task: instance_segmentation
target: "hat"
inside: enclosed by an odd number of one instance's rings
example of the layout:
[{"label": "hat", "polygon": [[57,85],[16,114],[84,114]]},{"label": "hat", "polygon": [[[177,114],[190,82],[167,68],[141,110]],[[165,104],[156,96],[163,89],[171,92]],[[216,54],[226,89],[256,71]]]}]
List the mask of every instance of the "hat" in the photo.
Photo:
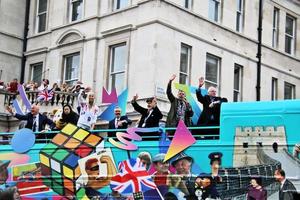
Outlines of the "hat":
[{"label": "hat", "polygon": [[173,163],[171,163],[173,167],[175,166],[178,161],[185,159],[191,162],[193,162],[193,158],[187,155],[183,152],[182,152],[178,154],[174,161],[171,162]]},{"label": "hat", "polygon": [[156,154],[153,159],[152,161],[153,163],[158,162],[163,162],[166,154],[162,153],[158,153],[160,154]]},{"label": "hat", "polygon": [[147,104],[149,101],[151,103],[153,101],[154,97],[149,97],[151,98],[147,98],[146,100]]},{"label": "hat", "polygon": [[221,164],[221,159],[223,155],[221,152],[213,152],[209,154],[208,158],[211,160],[210,163],[211,164],[215,161],[219,161]]}]

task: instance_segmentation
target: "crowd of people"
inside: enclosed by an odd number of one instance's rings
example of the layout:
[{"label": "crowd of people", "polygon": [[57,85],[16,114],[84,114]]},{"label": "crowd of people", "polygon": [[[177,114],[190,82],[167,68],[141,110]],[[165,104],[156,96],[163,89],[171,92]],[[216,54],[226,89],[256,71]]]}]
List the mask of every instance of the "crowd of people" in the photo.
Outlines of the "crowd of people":
[{"label": "crowd of people", "polygon": [[[60,88],[56,82],[50,88],[48,79],[43,79],[42,83],[39,86],[35,83],[31,81],[24,85],[26,91],[43,91],[47,90],[69,92],[76,93],[77,97],[76,111],[68,104],[63,105],[62,112],[60,118],[53,121],[46,116],[39,113],[39,103],[45,101],[41,95],[37,99],[37,103],[32,106],[31,112],[24,115],[16,114],[11,107],[7,107],[8,112],[9,112],[18,119],[27,121],[26,128],[32,129],[35,132],[40,132],[45,130],[45,126],[52,130],[61,130],[67,123],[71,123],[87,130],[93,130],[99,113],[99,107],[95,103],[95,97],[90,87],[83,87],[83,83],[77,82],[73,87],[69,87],[64,83]],[[196,93],[197,99],[203,106],[203,110],[197,124],[192,124],[192,117],[194,113],[190,103],[187,101],[185,92],[179,89],[176,98],[172,92],[172,83],[176,76],[177,75],[172,75],[169,80],[166,91],[170,104],[170,109],[167,116],[166,127],[171,127],[175,128],[181,119],[184,122],[186,126],[215,126],[219,125],[220,115],[220,107],[223,102],[227,102],[227,98],[221,98],[216,95],[216,88],[212,87],[208,88],[208,95],[202,95],[201,90],[204,83],[204,78],[199,78],[199,87]],[[157,105],[157,101],[156,97],[151,97],[146,99],[147,107],[142,107],[138,102],[138,95],[136,94],[132,99],[131,103],[135,111],[142,115],[137,123],[137,127],[142,128],[146,128],[159,127],[160,120],[164,117]],[[116,107],[114,110],[115,117],[109,123],[109,129],[125,129],[132,125],[132,122],[126,115],[122,116],[120,107]],[[14,79],[9,85],[8,90],[11,92],[17,92],[18,79]],[[147,136],[158,136],[157,132],[150,133],[138,133],[144,138],[142,139],[147,140]],[[108,136],[115,137],[117,132],[108,132]],[[175,131],[169,131],[170,136]]]}]

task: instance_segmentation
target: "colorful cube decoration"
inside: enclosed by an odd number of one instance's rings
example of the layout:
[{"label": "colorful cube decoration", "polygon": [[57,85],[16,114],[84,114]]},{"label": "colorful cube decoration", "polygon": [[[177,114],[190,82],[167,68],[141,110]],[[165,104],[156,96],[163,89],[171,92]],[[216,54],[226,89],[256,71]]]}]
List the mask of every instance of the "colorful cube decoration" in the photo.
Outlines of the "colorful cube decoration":
[{"label": "colorful cube decoration", "polygon": [[50,187],[54,191],[60,195],[67,197],[72,197],[76,196],[78,200],[79,199],[84,199],[85,193],[84,188],[80,188],[77,192],[76,185],[76,181],[81,174],[80,168],[78,162],[78,160],[89,155],[94,152],[96,146],[102,142],[103,138],[95,135],[83,129],[79,128],[72,124],[68,124],[53,138],[51,142],[41,149],[40,154],[40,159],[42,171],[42,174],[44,178],[44,184]]}]

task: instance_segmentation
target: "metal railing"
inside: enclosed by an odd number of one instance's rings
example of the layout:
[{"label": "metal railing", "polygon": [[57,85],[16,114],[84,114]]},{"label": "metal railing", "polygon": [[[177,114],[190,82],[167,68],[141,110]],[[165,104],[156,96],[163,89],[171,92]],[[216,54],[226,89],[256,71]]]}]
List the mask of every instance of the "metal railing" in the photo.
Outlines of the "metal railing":
[{"label": "metal railing", "polygon": [[[52,105],[50,106],[57,105],[63,105],[68,104],[72,106],[74,105],[76,98],[78,95],[77,93],[65,92],[57,91],[53,91],[53,97],[48,101],[41,101],[39,102],[37,101],[39,92],[37,91],[26,91],[27,97],[31,104],[35,104],[39,103],[42,105]],[[19,96],[18,91],[17,93],[13,93],[5,90],[0,90],[0,95],[4,95],[4,106],[9,105],[11,105],[13,100]]]}]

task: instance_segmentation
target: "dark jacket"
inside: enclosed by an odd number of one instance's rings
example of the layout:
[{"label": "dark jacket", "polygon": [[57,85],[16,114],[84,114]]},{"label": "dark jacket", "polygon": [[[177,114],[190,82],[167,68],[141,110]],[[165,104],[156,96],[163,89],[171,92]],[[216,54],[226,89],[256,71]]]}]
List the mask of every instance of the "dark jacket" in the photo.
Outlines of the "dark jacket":
[{"label": "dark jacket", "polygon": [[295,187],[290,181],[286,179],[286,180],[283,186],[279,191],[279,200],[294,200],[293,194],[297,191]]},{"label": "dark jacket", "polygon": [[[55,127],[55,125],[53,121],[51,120],[46,116],[39,113],[38,116],[39,116],[38,123],[38,130],[34,130],[37,131],[41,131],[45,129],[45,125],[47,124],[49,125],[51,129]],[[27,122],[26,126],[24,127],[33,130],[33,124],[34,118],[32,114],[30,113],[29,113],[25,115],[16,114],[15,117],[20,120],[26,120]]]},{"label": "dark jacket", "polygon": [[[123,125],[116,127],[118,128],[116,128],[115,123],[115,119],[117,118],[112,119],[114,120],[109,121],[109,129],[123,129],[127,129],[129,124],[130,126],[132,123],[132,121],[125,115],[126,116],[122,116],[120,117],[120,121],[126,120],[124,121],[127,121],[121,124]],[[108,132],[108,136],[110,137],[114,137],[116,136],[116,132]]]},{"label": "dark jacket", "polygon": [[[210,125],[219,125],[220,123],[220,113],[221,103],[229,101],[225,98],[218,97],[214,97],[213,101],[211,99],[209,95],[202,96],[200,87],[199,89],[196,90],[196,95],[199,102],[203,105],[203,109],[199,118],[197,125],[205,125],[203,126]],[[216,101],[220,101],[220,103],[215,104],[214,107],[210,108],[209,105],[213,102],[215,102]]]},{"label": "dark jacket", "polygon": [[[144,122],[145,121],[145,127],[143,128],[158,127],[159,127],[159,123],[160,119],[162,119],[163,116],[161,112],[157,106],[154,108],[150,116],[148,118],[148,109],[142,107],[135,101],[133,101],[131,102],[134,109],[142,115],[140,120],[139,123],[138,127],[142,128],[142,126]],[[145,120],[146,119],[146,122]]]},{"label": "dark jacket", "polygon": [[[169,100],[171,104],[170,110],[169,110],[166,123],[166,127],[177,127],[179,121],[176,116],[177,112],[178,105],[179,105],[181,101],[172,94],[172,90],[171,87],[172,81],[169,81],[167,88],[167,95]],[[189,103],[182,102],[185,103],[186,108],[184,122],[186,126],[190,126],[192,125],[191,120],[191,118],[193,115],[194,114],[192,108]]]}]

